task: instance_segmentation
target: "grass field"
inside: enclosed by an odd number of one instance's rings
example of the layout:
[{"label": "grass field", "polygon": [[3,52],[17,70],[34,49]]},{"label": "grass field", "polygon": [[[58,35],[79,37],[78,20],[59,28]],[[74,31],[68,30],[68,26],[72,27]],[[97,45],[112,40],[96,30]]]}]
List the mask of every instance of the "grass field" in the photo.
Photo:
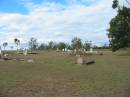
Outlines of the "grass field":
[{"label": "grass field", "polygon": [[[0,97],[130,97],[130,54],[128,54],[124,51],[116,52],[118,53],[112,53],[111,51],[105,50],[107,51],[103,51],[104,55],[94,55],[90,56],[90,55],[85,57],[86,60],[95,60],[96,63],[92,65],[87,66],[85,65],[82,66],[75,64],[76,60],[76,56],[70,56],[66,54],[62,53],[57,53],[53,51],[48,52],[46,51],[38,51],[37,50],[38,54],[24,56],[22,55],[12,55],[11,58],[20,58],[25,59],[24,61],[10,60],[4,61],[0,61]],[[28,59],[33,59],[34,62],[27,62]]]}]

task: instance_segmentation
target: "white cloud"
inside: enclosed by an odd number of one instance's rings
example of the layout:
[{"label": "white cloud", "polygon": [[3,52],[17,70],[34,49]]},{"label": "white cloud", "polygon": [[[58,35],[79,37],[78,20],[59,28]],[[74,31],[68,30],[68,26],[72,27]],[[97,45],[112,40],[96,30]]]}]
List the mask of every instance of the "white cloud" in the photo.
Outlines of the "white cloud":
[{"label": "white cloud", "polygon": [[[7,40],[9,42],[13,42],[13,38],[17,37],[24,43],[28,41],[30,37],[36,37],[40,42],[44,42],[52,40],[57,41],[69,41],[75,36],[79,37],[83,40],[91,40],[98,43],[99,42],[108,42],[106,29],[109,27],[109,23],[110,19],[114,16],[116,12],[111,8],[112,0],[99,0],[97,3],[88,6],[86,5],[77,3],[76,0],[72,1],[76,3],[70,3],[69,5],[65,5],[58,3],[51,3],[47,2],[47,3],[36,4],[28,2],[25,4],[27,7],[29,11],[29,13],[25,15],[23,15],[19,13],[0,13],[0,34],[1,32],[0,40],[3,41]],[[82,2],[90,2],[90,0],[82,0]],[[92,0],[93,4],[96,0]]]}]

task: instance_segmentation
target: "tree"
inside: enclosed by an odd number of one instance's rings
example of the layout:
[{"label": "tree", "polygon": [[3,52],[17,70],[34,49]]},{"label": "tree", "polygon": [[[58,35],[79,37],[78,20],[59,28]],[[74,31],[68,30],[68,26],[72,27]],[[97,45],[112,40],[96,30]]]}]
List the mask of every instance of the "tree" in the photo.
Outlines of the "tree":
[{"label": "tree", "polygon": [[85,50],[86,50],[90,49],[91,45],[91,42],[86,41],[83,46]]},{"label": "tree", "polygon": [[[113,0],[112,8],[114,9],[118,8],[122,8],[121,7],[119,3],[119,0]],[[121,0],[127,3],[127,5],[130,5],[130,0]],[[124,5],[123,4],[123,6],[124,6]]]},{"label": "tree", "polygon": [[20,40],[16,38],[15,37],[14,41],[16,45],[17,51],[18,53],[18,49],[20,45]]},{"label": "tree", "polygon": [[29,43],[29,47],[32,53],[32,50],[35,50],[38,46],[37,39],[33,37],[31,37]]},{"label": "tree", "polygon": [[[115,51],[120,49],[121,48],[128,47],[130,42],[130,8],[128,8],[124,6],[122,7],[118,5],[118,12],[116,16],[110,21],[110,28],[108,29],[109,33],[108,36],[110,40],[110,46],[112,47],[112,51]],[[116,1],[118,0],[113,0]],[[115,6],[114,8],[116,8]]]},{"label": "tree", "polygon": [[73,49],[80,50],[78,49],[82,48],[82,42],[80,38],[74,37],[71,42],[71,45]]},{"label": "tree", "polygon": [[52,41],[51,40],[48,44],[48,49],[56,49],[57,47],[57,43]]},{"label": "tree", "polygon": [[119,4],[118,0],[113,0],[112,8],[114,9],[118,7],[119,5]]},{"label": "tree", "polygon": [[58,45],[58,48],[61,50],[66,48],[67,47],[66,43],[62,42],[61,41]]},{"label": "tree", "polygon": [[4,51],[5,49],[5,47],[9,44],[6,42],[3,43]]},{"label": "tree", "polygon": [[42,50],[47,49],[47,45],[43,43],[39,45],[41,46],[38,47],[38,49]]}]

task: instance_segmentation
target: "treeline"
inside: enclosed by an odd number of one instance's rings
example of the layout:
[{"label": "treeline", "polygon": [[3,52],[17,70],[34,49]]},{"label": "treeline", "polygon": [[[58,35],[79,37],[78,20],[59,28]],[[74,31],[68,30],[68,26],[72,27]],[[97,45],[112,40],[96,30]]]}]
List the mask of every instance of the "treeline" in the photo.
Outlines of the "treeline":
[{"label": "treeline", "polygon": [[90,48],[92,45],[90,41],[87,41],[83,43],[81,39],[77,37],[74,37],[71,41],[71,43],[61,42],[57,42],[51,41],[47,43],[43,43],[39,44],[38,43],[36,38],[31,38],[29,42],[29,48],[33,50],[35,49],[42,50],[56,50],[57,49],[62,50],[66,48],[67,49],[82,49],[83,48],[87,50],[90,49]]},{"label": "treeline", "polygon": [[71,43],[61,42],[57,42],[51,41],[47,43],[43,43],[39,44],[38,43],[36,38],[31,38],[29,42],[29,49],[33,50],[37,50],[35,49],[40,50],[55,50],[59,49],[57,50],[70,49],[71,50],[76,49],[79,50],[77,49],[82,49],[89,50],[91,47],[95,48],[100,49],[104,48],[102,49],[108,48],[110,47],[105,44],[101,47],[95,46],[97,45],[93,46],[92,46],[92,42],[91,41],[87,41],[83,42],[80,38],[76,37],[74,37],[71,41]]},{"label": "treeline", "polygon": [[[33,50],[58,50],[56,49],[61,50],[66,49],[71,50],[78,49],[76,50],[81,49],[88,50],[92,47],[93,48],[100,49],[104,49],[109,48],[109,46],[105,44],[101,47],[95,46],[97,45],[93,46],[91,41],[87,41],[83,42],[80,38],[76,37],[73,38],[70,43],[63,42],[59,42],[51,41],[47,43],[38,43],[37,39],[33,37],[31,38],[30,39],[27,44],[28,46],[28,48],[27,48],[22,47],[21,49],[21,44],[19,39],[17,38],[14,39],[14,42],[16,46],[17,51],[22,50],[28,49],[32,51]],[[3,45],[1,46],[0,47],[0,51],[2,46],[3,46],[4,50],[6,50],[4,49],[8,46],[8,42],[3,42]],[[13,50],[14,47],[12,46],[9,48]]]}]

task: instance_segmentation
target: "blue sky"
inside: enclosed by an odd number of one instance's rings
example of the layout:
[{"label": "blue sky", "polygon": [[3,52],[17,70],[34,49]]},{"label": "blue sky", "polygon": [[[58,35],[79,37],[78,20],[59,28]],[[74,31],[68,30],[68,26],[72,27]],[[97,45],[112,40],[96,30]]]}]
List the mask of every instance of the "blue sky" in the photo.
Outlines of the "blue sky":
[{"label": "blue sky", "polygon": [[19,38],[21,42],[22,43],[26,43],[29,41],[30,37],[34,37],[37,38],[39,43],[45,42],[45,43],[52,40],[57,42],[62,41],[66,42],[70,42],[73,37],[78,37],[82,39],[83,41],[87,41],[87,40],[91,41],[95,44],[100,45],[107,43],[108,43],[107,33],[106,29],[109,28],[109,21],[116,15],[116,11],[115,11],[111,8],[112,0],[0,0],[0,44],[1,44],[6,41],[6,42],[13,43],[13,39],[15,38]]},{"label": "blue sky", "polygon": [[[93,4],[93,1],[94,0],[88,1],[86,0],[86,3],[85,0],[80,0],[82,1],[78,0],[71,0],[69,2],[67,1],[69,0],[1,0],[0,3],[0,10],[1,12],[14,13],[18,13],[27,14],[28,12],[28,10],[24,4],[26,3],[30,3],[28,2],[35,4],[39,4],[48,2],[49,3],[58,3],[64,5],[68,6],[66,5],[70,4],[70,2],[71,1],[71,3],[76,3],[87,5],[90,6],[88,5]],[[97,1],[94,2],[95,4],[96,2]]]},{"label": "blue sky", "polygon": [[27,13],[27,9],[24,7],[22,3],[18,2],[18,0],[1,0],[0,3],[0,12],[7,13],[20,13],[18,12],[23,13]]}]

